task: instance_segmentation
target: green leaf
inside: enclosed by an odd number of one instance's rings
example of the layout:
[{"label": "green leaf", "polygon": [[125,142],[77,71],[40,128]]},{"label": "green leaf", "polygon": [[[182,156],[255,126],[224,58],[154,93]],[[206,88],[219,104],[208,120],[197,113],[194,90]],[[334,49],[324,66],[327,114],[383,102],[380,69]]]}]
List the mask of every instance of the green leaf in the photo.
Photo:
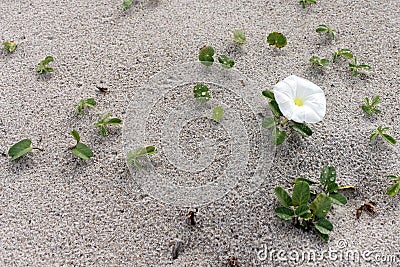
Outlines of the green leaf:
[{"label": "green leaf", "polygon": [[328,242],[330,237],[328,236],[330,235],[320,233],[316,228],[315,231],[320,239],[324,242]]},{"label": "green leaf", "polygon": [[331,62],[327,59],[323,58],[322,59],[317,56],[312,56],[309,61],[314,64],[318,65],[319,66],[325,67],[329,65],[330,63]]},{"label": "green leaf", "polygon": [[79,101],[76,106],[77,108],[77,112],[79,115],[82,114],[83,111],[85,106],[87,106],[93,108],[96,104],[96,102],[94,98],[87,98],[89,99],[81,100]]},{"label": "green leaf", "polygon": [[384,134],[383,132],[382,136],[386,141],[392,145],[395,145],[396,144],[396,140],[391,136],[387,134]]},{"label": "green leaf", "polygon": [[207,66],[211,66],[213,64],[214,60],[213,55],[214,57],[215,52],[213,47],[209,46],[204,46],[204,47],[200,49],[199,54],[199,61],[203,64]]},{"label": "green leaf", "polygon": [[279,108],[279,107],[278,103],[274,100],[273,100],[269,102],[268,105],[275,117],[279,117],[283,115],[282,114]]},{"label": "green leaf", "polygon": [[54,58],[51,56],[46,56],[45,58],[41,63],[44,65],[50,64],[49,63],[54,61]]},{"label": "green leaf", "polygon": [[125,11],[129,9],[129,7],[130,9],[133,3],[133,0],[123,0],[123,4],[122,5],[124,11],[125,9]]},{"label": "green leaf", "polygon": [[296,183],[293,190],[292,201],[293,205],[296,206],[306,205],[310,199],[310,188],[308,183],[301,181],[297,183]]},{"label": "green leaf", "polygon": [[77,142],[78,144],[80,141],[80,137],[79,133],[75,130],[73,130],[70,132],[73,137]]},{"label": "green leaf", "polygon": [[151,155],[156,153],[157,151],[155,147],[153,146],[147,146],[145,147],[146,153],[147,155]]},{"label": "green leaf", "polygon": [[274,190],[275,194],[283,206],[286,207],[292,206],[292,199],[288,193],[287,194],[286,190],[281,187],[276,187]]},{"label": "green leaf", "polygon": [[[309,210],[310,210],[308,206],[306,205],[301,205],[297,207],[295,211],[295,214],[300,217],[304,217],[308,212],[309,214]],[[307,216],[309,216],[308,214]]]},{"label": "green leaf", "polygon": [[290,127],[294,130],[298,132],[304,136],[310,136],[312,135],[312,131],[305,123],[301,123],[293,122],[294,124]]},{"label": "green leaf", "polygon": [[153,146],[147,146],[145,147],[140,147],[135,149],[135,150],[128,152],[127,157],[127,161],[128,165],[132,164],[133,163],[134,164],[136,168],[140,169],[142,168],[142,164],[138,161],[138,158],[148,155],[151,155],[156,153],[157,151],[155,147]]},{"label": "green leaf", "polygon": [[322,24],[317,27],[316,32],[321,33],[327,33],[331,35],[333,41],[334,39],[334,30],[333,30],[328,26],[324,24]]},{"label": "green leaf", "polygon": [[328,220],[324,218],[323,218],[319,220],[314,225],[317,230],[322,234],[329,235],[332,230],[333,230],[333,226],[331,222]]},{"label": "green leaf", "polygon": [[347,198],[343,195],[340,193],[331,193],[329,194],[329,198],[330,198],[332,203],[338,205],[343,205],[347,204]]},{"label": "green leaf", "polygon": [[322,185],[328,185],[333,182],[335,182],[336,178],[336,172],[335,167],[331,166],[324,166],[322,169],[320,177],[320,181]]},{"label": "green leaf", "polygon": [[87,160],[93,157],[93,153],[91,149],[86,145],[82,143],[77,143],[77,145],[72,149],[72,153],[76,156],[77,156],[85,160]]},{"label": "green leaf", "polygon": [[206,85],[202,84],[198,84],[194,87],[193,91],[194,95],[194,98],[198,99],[201,102],[206,102],[211,98],[208,87]]},{"label": "green leaf", "polygon": [[370,141],[371,141],[375,138],[377,138],[375,137],[379,134],[377,132],[373,133],[370,137]]},{"label": "green leaf", "polygon": [[387,189],[387,192],[386,192],[389,197],[393,197],[398,194],[398,193],[400,189],[400,181],[398,181],[395,183]]},{"label": "green leaf", "polygon": [[380,96],[377,95],[373,97],[372,100],[371,106],[374,106],[380,103],[381,103],[381,101]]},{"label": "green leaf", "polygon": [[330,193],[332,193],[339,188],[338,184],[334,182],[330,183],[329,183],[327,188],[327,192]]},{"label": "green leaf", "polygon": [[275,127],[272,133],[272,140],[274,144],[279,145],[283,143],[286,138],[286,131],[282,131]]},{"label": "green leaf", "polygon": [[296,184],[300,182],[305,182],[309,184],[309,185],[316,184],[316,182],[310,180],[305,178],[296,178],[294,181],[295,185]]},{"label": "green leaf", "polygon": [[263,95],[264,96],[272,100],[273,100],[275,99],[274,94],[272,91],[266,89],[266,91],[265,89],[262,93]]},{"label": "green leaf", "polygon": [[212,117],[213,119],[214,120],[218,122],[221,120],[224,114],[224,110],[222,106],[218,106],[213,109]]},{"label": "green leaf", "polygon": [[280,206],[276,208],[275,211],[276,216],[284,220],[292,220],[294,213],[292,209],[286,207]]},{"label": "green leaf", "polygon": [[271,128],[275,126],[277,122],[276,122],[274,117],[266,117],[268,118],[264,118],[262,122],[262,126],[263,128],[267,128],[267,129]]},{"label": "green leaf", "polygon": [[239,29],[235,29],[234,31],[233,29],[234,40],[236,43],[241,45],[245,43],[246,41],[245,35],[243,31]]},{"label": "green leaf", "polygon": [[319,193],[313,201],[310,206],[310,208],[313,214],[318,218],[325,218],[331,207],[331,200],[329,197],[322,193]]},{"label": "green leaf", "polygon": [[8,155],[11,157],[11,160],[14,160],[19,158],[25,155],[32,150],[31,143],[32,143],[30,139],[24,139],[16,143],[12,146],[10,148],[8,151]]},{"label": "green leaf", "polygon": [[228,69],[233,67],[235,63],[233,59],[225,55],[221,55],[218,57],[218,61],[222,64],[222,67]]},{"label": "green leaf", "polygon": [[107,124],[111,124],[109,125],[114,124],[122,124],[122,120],[118,118],[112,118],[105,123]]},{"label": "green leaf", "polygon": [[274,45],[278,48],[281,48],[287,45],[287,38],[281,33],[277,32],[273,32],[269,34],[267,38],[267,43],[270,45]]},{"label": "green leaf", "polygon": [[48,72],[53,72],[53,68],[50,68],[46,66],[51,62],[54,61],[53,57],[51,56],[46,56],[46,58],[39,63],[36,67],[36,71],[40,74],[42,74]]},{"label": "green leaf", "polygon": [[107,135],[107,132],[105,126],[104,125],[100,125],[99,130],[100,130],[100,134],[104,137],[108,136]]},{"label": "green leaf", "polygon": [[9,53],[13,53],[15,50],[17,46],[17,44],[13,41],[6,42],[6,41],[1,44],[4,46],[5,50],[9,52]]}]

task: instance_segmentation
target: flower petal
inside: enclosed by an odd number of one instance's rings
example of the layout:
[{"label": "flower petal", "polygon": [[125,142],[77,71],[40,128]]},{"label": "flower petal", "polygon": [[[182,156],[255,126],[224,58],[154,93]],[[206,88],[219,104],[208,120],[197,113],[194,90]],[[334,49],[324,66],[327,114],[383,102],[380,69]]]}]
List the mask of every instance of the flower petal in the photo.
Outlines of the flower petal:
[{"label": "flower petal", "polygon": [[[283,115],[290,120],[301,123],[305,122],[310,123],[315,123],[322,120],[326,113],[326,100],[325,95],[321,88],[310,81],[293,75],[292,75],[277,83],[274,87],[274,92],[275,98]],[[298,107],[295,103],[295,98],[299,98],[303,101],[303,105]]]}]

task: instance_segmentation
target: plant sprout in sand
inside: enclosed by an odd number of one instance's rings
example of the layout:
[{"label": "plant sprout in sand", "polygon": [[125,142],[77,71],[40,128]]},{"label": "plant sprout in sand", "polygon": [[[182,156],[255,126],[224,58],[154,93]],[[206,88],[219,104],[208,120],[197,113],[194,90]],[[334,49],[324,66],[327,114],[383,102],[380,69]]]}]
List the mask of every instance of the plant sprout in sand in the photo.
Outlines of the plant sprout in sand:
[{"label": "plant sprout in sand", "polygon": [[136,168],[140,169],[142,168],[142,164],[140,163],[138,159],[147,155],[151,155],[156,153],[157,151],[155,147],[153,146],[149,146],[145,147],[141,147],[129,152],[128,151],[127,160],[128,165],[134,164]]},{"label": "plant sprout in sand", "polygon": [[276,145],[282,144],[286,137],[286,131],[282,129],[284,127],[288,125],[292,130],[296,131],[305,136],[312,136],[312,131],[305,123],[316,123],[321,121],[325,115],[326,111],[326,100],[325,95],[321,88],[306,79],[291,75],[275,85],[273,92],[267,90],[263,91],[263,95],[270,100],[268,104],[275,117],[269,117],[264,119],[263,124],[263,128],[274,128],[273,133],[273,140]]},{"label": "plant sprout in sand", "polygon": [[366,114],[371,115],[372,115],[373,111],[376,114],[380,114],[381,112],[381,110],[377,109],[375,106],[381,102],[380,96],[374,96],[370,102],[370,100],[367,96],[365,99],[365,104],[361,106],[362,109]]},{"label": "plant sprout in sand", "polygon": [[108,119],[110,117],[110,113],[108,113],[101,117],[99,118],[97,123],[95,124],[95,128],[99,128],[100,132],[103,137],[107,136],[107,132],[105,126],[108,125],[118,125],[122,124],[122,120],[118,118],[114,118]]},{"label": "plant sprout in sand", "polygon": [[309,61],[315,65],[319,66],[324,67],[328,66],[330,63],[330,61],[328,59],[324,58],[320,58],[317,56],[312,56]]},{"label": "plant sprout in sand", "polygon": [[204,46],[204,47],[200,49],[198,58],[201,63],[207,66],[211,66],[212,65],[214,61],[214,57],[215,51],[213,47],[211,46]]},{"label": "plant sprout in sand", "polygon": [[391,135],[384,133],[391,128],[387,127],[379,126],[379,127],[375,129],[373,133],[372,133],[370,137],[370,141],[371,141],[377,137],[378,135],[380,136],[389,143],[389,144],[394,145],[396,144],[396,140]]},{"label": "plant sprout in sand", "polygon": [[75,130],[73,130],[72,129],[71,134],[76,141],[76,145],[69,147],[73,155],[74,155],[81,158],[82,159],[86,160],[90,159],[94,155],[92,151],[87,145],[80,142],[80,137],[79,133]]},{"label": "plant sprout in sand", "polygon": [[303,8],[306,8],[306,4],[309,3],[310,5],[312,4],[316,4],[316,0],[300,0],[300,4],[301,4]]},{"label": "plant sprout in sand", "polygon": [[244,44],[246,42],[246,38],[244,33],[243,31],[239,29],[236,29],[232,31],[234,36],[234,42],[240,45]]},{"label": "plant sprout in sand", "polygon": [[87,98],[89,99],[80,100],[76,105],[77,112],[80,116],[82,114],[85,107],[85,106],[93,108],[96,104],[96,102],[94,98]]},{"label": "plant sprout in sand", "polygon": [[15,50],[17,46],[17,45],[18,44],[13,41],[6,42],[6,41],[1,44],[5,47],[3,48],[10,53],[13,53]]},{"label": "plant sprout in sand", "polygon": [[353,55],[350,49],[344,48],[342,49],[337,50],[339,51],[334,52],[333,56],[333,60],[331,61],[335,62],[336,62],[336,61],[339,56],[343,56],[349,59],[352,59],[353,57]]},{"label": "plant sprout in sand", "polygon": [[357,76],[359,72],[359,70],[371,70],[372,68],[372,67],[366,64],[358,64],[357,61],[356,57],[354,57],[354,61],[353,63],[349,63],[349,67],[351,71],[352,69],[353,75],[353,76]]},{"label": "plant sprout in sand", "polygon": [[321,33],[326,33],[330,35],[332,39],[333,41],[335,36],[334,34],[334,30],[333,30],[328,26],[324,24],[322,24],[317,27],[316,32]]},{"label": "plant sprout in sand", "polygon": [[8,154],[11,158],[11,161],[15,160],[25,155],[31,151],[32,151],[32,149],[31,145],[32,141],[29,139],[23,139],[15,144],[9,149]]},{"label": "plant sprout in sand", "polygon": [[233,67],[235,63],[233,59],[225,55],[220,55],[218,58],[218,60],[221,64],[223,68],[228,69]]},{"label": "plant sprout in sand", "polygon": [[211,96],[209,90],[209,89],[206,85],[202,84],[198,84],[193,88],[194,98],[195,98],[201,102],[204,103],[210,100]]},{"label": "plant sprout in sand", "polygon": [[393,175],[389,175],[388,178],[392,180],[394,180],[395,183],[387,189],[387,194],[391,197],[393,197],[398,194],[398,193],[400,189],[400,174],[399,176]]},{"label": "plant sprout in sand", "polygon": [[53,57],[51,56],[46,56],[46,58],[39,63],[36,67],[36,71],[40,74],[49,73],[47,72],[52,72],[55,70],[52,68],[46,66],[49,64],[49,63],[54,61]]},{"label": "plant sprout in sand", "polygon": [[131,8],[132,4],[133,4],[133,0],[123,0],[123,2],[122,7],[124,11],[125,9],[125,11]]},{"label": "plant sprout in sand", "polygon": [[291,196],[281,187],[276,187],[274,191],[281,205],[276,208],[275,211],[276,216],[284,220],[292,221],[295,226],[306,230],[313,229],[320,238],[325,242],[329,240],[329,235],[333,228],[332,224],[326,217],[331,208],[332,204],[343,205],[347,204],[347,198],[340,193],[336,192],[339,188],[338,184],[336,182],[336,171],[334,167],[330,166],[324,166],[320,176],[320,182],[322,186],[319,191],[323,191],[317,194],[310,191],[310,186],[317,183],[304,178],[299,178],[295,179],[295,183],[292,196]]},{"label": "plant sprout in sand", "polygon": [[271,32],[267,37],[267,43],[270,45],[274,45],[278,48],[282,48],[286,46],[287,44],[287,39],[282,33],[276,32]]}]

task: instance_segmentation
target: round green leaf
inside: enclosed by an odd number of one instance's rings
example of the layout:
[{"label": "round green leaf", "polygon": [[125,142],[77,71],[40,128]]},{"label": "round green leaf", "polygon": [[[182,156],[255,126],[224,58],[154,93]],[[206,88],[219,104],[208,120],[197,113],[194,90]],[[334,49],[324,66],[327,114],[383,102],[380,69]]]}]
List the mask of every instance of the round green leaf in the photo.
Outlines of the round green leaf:
[{"label": "round green leaf", "polygon": [[274,127],[276,125],[276,121],[275,121],[274,117],[266,117],[268,118],[264,118],[264,120],[262,122],[262,127],[265,128],[269,129],[270,128]]},{"label": "round green leaf", "polygon": [[343,205],[347,204],[347,198],[343,195],[340,193],[331,193],[330,195],[329,193],[329,198],[330,198],[332,203],[335,204],[339,205]]},{"label": "round green leaf", "polygon": [[213,55],[214,57],[215,52],[213,47],[209,46],[204,46],[204,47],[200,49],[199,54],[199,61],[203,64],[207,66],[211,66],[213,64],[214,60]]},{"label": "round green leaf", "polygon": [[278,48],[282,48],[282,47],[286,46],[287,42],[287,38],[281,33],[275,32],[273,32],[269,34],[267,38],[267,43],[270,45],[274,45]]},{"label": "round green leaf", "polygon": [[311,202],[310,208],[315,216],[321,219],[321,218],[325,218],[331,207],[331,200],[329,197],[322,193],[321,193],[319,194],[318,194],[312,203]]},{"label": "round green leaf", "polygon": [[238,29],[234,30],[233,31],[234,37],[234,41],[238,44],[244,44],[246,41],[245,35],[243,31]]},{"label": "round green leaf", "polygon": [[202,102],[206,102],[211,98],[208,87],[206,85],[202,84],[198,84],[193,88],[194,97]]},{"label": "round green leaf", "polygon": [[280,206],[275,209],[275,214],[280,218],[284,220],[292,220],[294,213],[292,209],[287,207]]},{"label": "round green leaf", "polygon": [[227,68],[228,69],[233,67],[235,63],[234,60],[229,57],[225,55],[222,55],[218,57],[218,61],[221,63],[223,68]]},{"label": "round green leaf", "polygon": [[333,226],[331,222],[328,220],[324,218],[318,220],[316,224],[314,225],[317,230],[322,234],[324,234],[329,235],[332,230],[333,230]]},{"label": "round green leaf", "polygon": [[218,106],[213,109],[213,111],[212,116],[213,120],[217,121],[217,122],[221,120],[224,114],[224,110],[223,107],[219,106]]},{"label": "round green leaf", "polygon": [[308,183],[306,182],[301,181],[297,183],[296,183],[293,190],[292,201],[294,206],[296,206],[307,205],[309,200],[310,200],[310,188]]}]

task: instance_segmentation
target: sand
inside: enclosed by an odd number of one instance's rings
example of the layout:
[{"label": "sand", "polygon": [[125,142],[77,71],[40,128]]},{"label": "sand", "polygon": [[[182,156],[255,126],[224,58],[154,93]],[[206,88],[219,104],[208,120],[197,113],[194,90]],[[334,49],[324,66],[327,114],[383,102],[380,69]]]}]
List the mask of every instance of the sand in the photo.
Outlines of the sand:
[{"label": "sand", "polygon": [[[0,2],[0,41],[15,40],[19,45],[13,54],[0,51],[0,105],[1,109],[0,128],[0,266],[226,266],[229,258],[235,256],[241,266],[395,266],[400,262],[398,233],[400,229],[399,195],[390,199],[385,192],[391,183],[387,175],[400,173],[400,151],[397,145],[393,147],[380,140],[370,142],[368,138],[372,130],[380,125],[390,126],[393,137],[400,139],[399,25],[400,19],[400,1],[321,1],[305,10],[295,1],[226,1],[182,0],[136,1],[130,10],[122,12],[121,1],[100,0],[96,1],[73,0],[67,1],[5,1]],[[137,95],[146,95],[146,88],[152,76],[173,67],[197,60],[197,51],[206,44],[212,45],[219,54],[228,54],[236,60],[235,70],[254,82],[257,90],[271,89],[279,81],[292,74],[309,79],[324,90],[327,100],[327,115],[321,123],[310,125],[315,133],[309,139],[293,135],[282,145],[277,148],[271,166],[264,170],[261,184],[254,190],[243,182],[236,184],[228,194],[199,208],[194,227],[185,223],[189,207],[162,202],[141,188],[136,176],[131,174],[125,162],[123,127],[112,126],[107,137],[101,137],[93,125],[99,117],[108,112],[128,123],[132,111],[129,105]],[[273,212],[278,203],[273,191],[275,186],[291,187],[293,179],[301,176],[317,180],[322,167],[327,164],[337,166],[338,183],[355,185],[358,189],[345,193],[350,202],[344,207],[335,206],[329,217],[334,226],[330,241],[324,244],[313,232],[305,232],[277,218]],[[313,55],[330,58],[333,51],[344,47],[352,49],[360,63],[366,63],[374,67],[368,73],[353,77],[344,59],[322,70],[311,67],[308,59]],[[86,163],[74,157],[67,148],[75,142],[69,133],[73,128],[79,131],[83,141],[93,149],[95,156]],[[10,146],[23,138],[31,138],[34,146],[45,150],[35,150],[23,159],[11,163],[6,153]],[[183,148],[194,154],[202,135],[195,135],[206,126],[201,119],[196,128],[187,128],[182,134]],[[368,118],[361,110],[362,99],[380,94],[382,114]],[[265,43],[267,33],[278,30],[288,37],[288,45],[279,51]],[[33,68],[47,55],[54,56],[54,73],[39,77]],[[75,114],[75,105],[80,99],[95,97],[98,105],[81,116]],[[355,209],[367,201],[377,202],[378,213],[373,217],[364,214],[356,220]],[[334,42],[314,31],[321,22],[329,25],[337,31]],[[206,137],[218,144],[222,154],[232,155],[233,150],[224,150],[233,138],[218,139],[208,130]],[[239,48],[233,44],[231,29],[244,29],[247,39],[246,44]],[[160,114],[174,106],[173,99],[165,97],[153,114]],[[206,183],[228,165],[221,163],[199,182]],[[171,251],[175,243],[181,243],[177,258],[173,259]],[[316,252],[316,260],[301,259],[305,252]],[[260,146],[256,135],[249,133],[251,144]],[[252,117],[251,103],[241,109]],[[102,94],[98,88],[108,87],[110,93]],[[159,132],[148,137],[157,142]],[[224,130],[213,125],[218,132]],[[176,174],[175,179],[185,179]]]}]

